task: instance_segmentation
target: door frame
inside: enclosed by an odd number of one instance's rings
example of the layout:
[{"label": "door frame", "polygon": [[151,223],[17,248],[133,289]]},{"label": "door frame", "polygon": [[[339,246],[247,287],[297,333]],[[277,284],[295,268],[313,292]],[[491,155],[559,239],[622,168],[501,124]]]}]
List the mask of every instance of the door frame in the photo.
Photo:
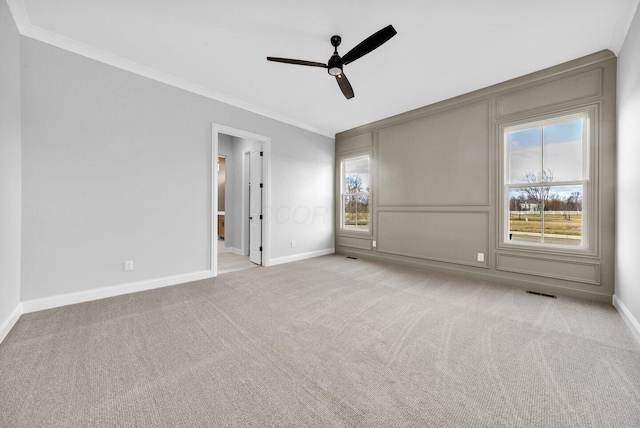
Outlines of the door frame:
[{"label": "door frame", "polygon": [[210,237],[210,276],[215,278],[218,274],[218,260],[217,237],[218,227],[217,223],[218,201],[218,179],[216,171],[216,163],[219,151],[218,146],[219,134],[228,135],[234,137],[252,140],[262,144],[263,158],[262,156],[263,168],[262,172],[263,180],[263,197],[262,201],[263,209],[262,240],[262,266],[270,266],[271,225],[269,219],[269,208],[271,205],[271,191],[270,186],[271,170],[270,166],[271,162],[271,138],[269,137],[238,129],[219,124],[212,123],[212,153],[210,165],[210,188],[211,206],[210,219],[209,223],[211,232]]}]

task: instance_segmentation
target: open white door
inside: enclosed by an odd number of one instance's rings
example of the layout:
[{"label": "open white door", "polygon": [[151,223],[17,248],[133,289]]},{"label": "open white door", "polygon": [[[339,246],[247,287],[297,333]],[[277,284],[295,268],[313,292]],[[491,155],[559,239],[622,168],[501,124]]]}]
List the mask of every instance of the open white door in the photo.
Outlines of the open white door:
[{"label": "open white door", "polygon": [[262,198],[263,186],[262,163],[262,149],[261,145],[257,145],[251,148],[250,159],[249,205],[249,257],[251,262],[261,265],[262,261]]}]

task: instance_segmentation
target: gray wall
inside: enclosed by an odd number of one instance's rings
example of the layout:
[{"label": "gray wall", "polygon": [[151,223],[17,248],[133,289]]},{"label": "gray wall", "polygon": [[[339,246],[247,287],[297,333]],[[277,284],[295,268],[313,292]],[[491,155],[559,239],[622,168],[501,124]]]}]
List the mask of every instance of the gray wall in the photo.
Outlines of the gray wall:
[{"label": "gray wall", "polygon": [[225,239],[224,246],[226,250],[233,251],[237,253],[242,249],[241,235],[242,219],[242,151],[248,147],[257,144],[256,142],[222,134],[219,137],[219,155],[226,155],[226,175],[225,204],[226,208],[225,213]]},{"label": "gray wall", "polygon": [[[322,207],[326,213],[324,221],[272,221],[271,259],[277,261],[292,254],[288,242],[293,235],[302,244],[295,248],[297,254],[331,250],[333,246],[333,186],[334,140],[132,74],[28,38],[22,38],[23,70],[23,258],[22,301],[210,269],[211,198],[211,124],[215,123],[271,137],[272,172],[271,177],[272,203],[266,214],[284,207]],[[123,260],[134,260],[134,271],[123,272]]]},{"label": "gray wall", "polygon": [[[228,224],[231,240],[224,246],[232,249],[237,253],[242,251],[242,234],[243,222],[245,222],[245,233],[248,237],[248,219],[243,219],[242,205],[243,167],[243,151],[252,146],[259,144],[255,141],[234,137],[233,136],[232,155],[231,165],[229,167],[231,171],[230,176],[233,193],[233,197],[229,202],[229,210]],[[248,246],[245,252],[248,256]],[[286,246],[286,241],[282,244]]]},{"label": "gray wall", "polygon": [[232,199],[234,196],[232,192],[227,193],[230,188],[228,181],[227,183],[228,177],[227,165],[231,163],[232,145],[232,137],[228,135],[220,134],[218,138],[218,155],[224,157],[225,157],[224,164],[224,183],[223,183],[219,173],[218,190],[218,212],[225,211],[227,204],[227,200]]},{"label": "gray wall", "polygon": [[617,199],[616,222],[616,296],[626,307],[636,321],[640,324],[640,284],[638,263],[640,259],[640,225],[638,221],[640,210],[639,190],[640,186],[640,25],[640,9],[639,7],[628,33],[618,59],[618,141],[617,164]]},{"label": "gray wall", "polygon": [[[336,183],[336,250],[341,253],[387,260],[512,284],[545,293],[570,295],[610,302],[614,289],[615,93],[616,59],[610,51],[603,51],[596,54],[481,90],[341,133],[336,136],[336,171],[338,175],[340,157],[368,153],[372,154],[371,233],[362,233],[340,229],[339,187]],[[593,190],[589,205],[590,221],[588,229],[590,247],[580,252],[503,244],[502,192],[500,182],[502,140],[501,126],[538,120],[543,115],[566,114],[577,109],[590,109],[594,112],[591,186]],[[477,253],[484,253],[484,261],[478,261]]]},{"label": "gray wall", "polygon": [[21,229],[21,107],[20,90],[21,86],[20,67],[20,37],[5,1],[0,0],[0,334],[3,325],[20,303]]}]

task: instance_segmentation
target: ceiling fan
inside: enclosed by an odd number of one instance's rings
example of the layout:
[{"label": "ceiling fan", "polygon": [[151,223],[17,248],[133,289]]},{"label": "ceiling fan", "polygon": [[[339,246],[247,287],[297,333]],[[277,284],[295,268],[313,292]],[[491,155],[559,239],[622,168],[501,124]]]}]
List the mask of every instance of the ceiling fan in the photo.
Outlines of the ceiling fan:
[{"label": "ceiling fan", "polygon": [[342,92],[347,99],[354,98],[354,92],[347,78],[343,72],[343,67],[369,53],[379,47],[397,34],[392,25],[389,25],[368,37],[342,57],[338,54],[337,49],[341,42],[341,37],[337,35],[332,36],[330,40],[334,50],[333,54],[326,64],[324,63],[284,58],[271,57],[267,57],[268,61],[278,62],[316,67],[327,68],[329,74],[335,77]]}]

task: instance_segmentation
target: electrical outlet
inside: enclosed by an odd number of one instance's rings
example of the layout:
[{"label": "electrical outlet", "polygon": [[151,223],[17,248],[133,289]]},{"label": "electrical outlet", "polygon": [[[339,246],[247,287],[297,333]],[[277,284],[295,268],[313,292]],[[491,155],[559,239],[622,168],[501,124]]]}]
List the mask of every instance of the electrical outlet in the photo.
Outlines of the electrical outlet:
[{"label": "electrical outlet", "polygon": [[477,261],[480,262],[484,262],[484,253],[477,253]]},{"label": "electrical outlet", "polygon": [[291,248],[295,248],[295,243],[296,245],[295,241],[291,241]]},{"label": "electrical outlet", "polygon": [[133,271],[134,267],[133,266],[133,260],[128,260],[124,262],[124,270],[127,271]]},{"label": "electrical outlet", "polygon": [[377,244],[377,243],[374,239],[372,242],[372,247],[375,248],[376,248]]}]

